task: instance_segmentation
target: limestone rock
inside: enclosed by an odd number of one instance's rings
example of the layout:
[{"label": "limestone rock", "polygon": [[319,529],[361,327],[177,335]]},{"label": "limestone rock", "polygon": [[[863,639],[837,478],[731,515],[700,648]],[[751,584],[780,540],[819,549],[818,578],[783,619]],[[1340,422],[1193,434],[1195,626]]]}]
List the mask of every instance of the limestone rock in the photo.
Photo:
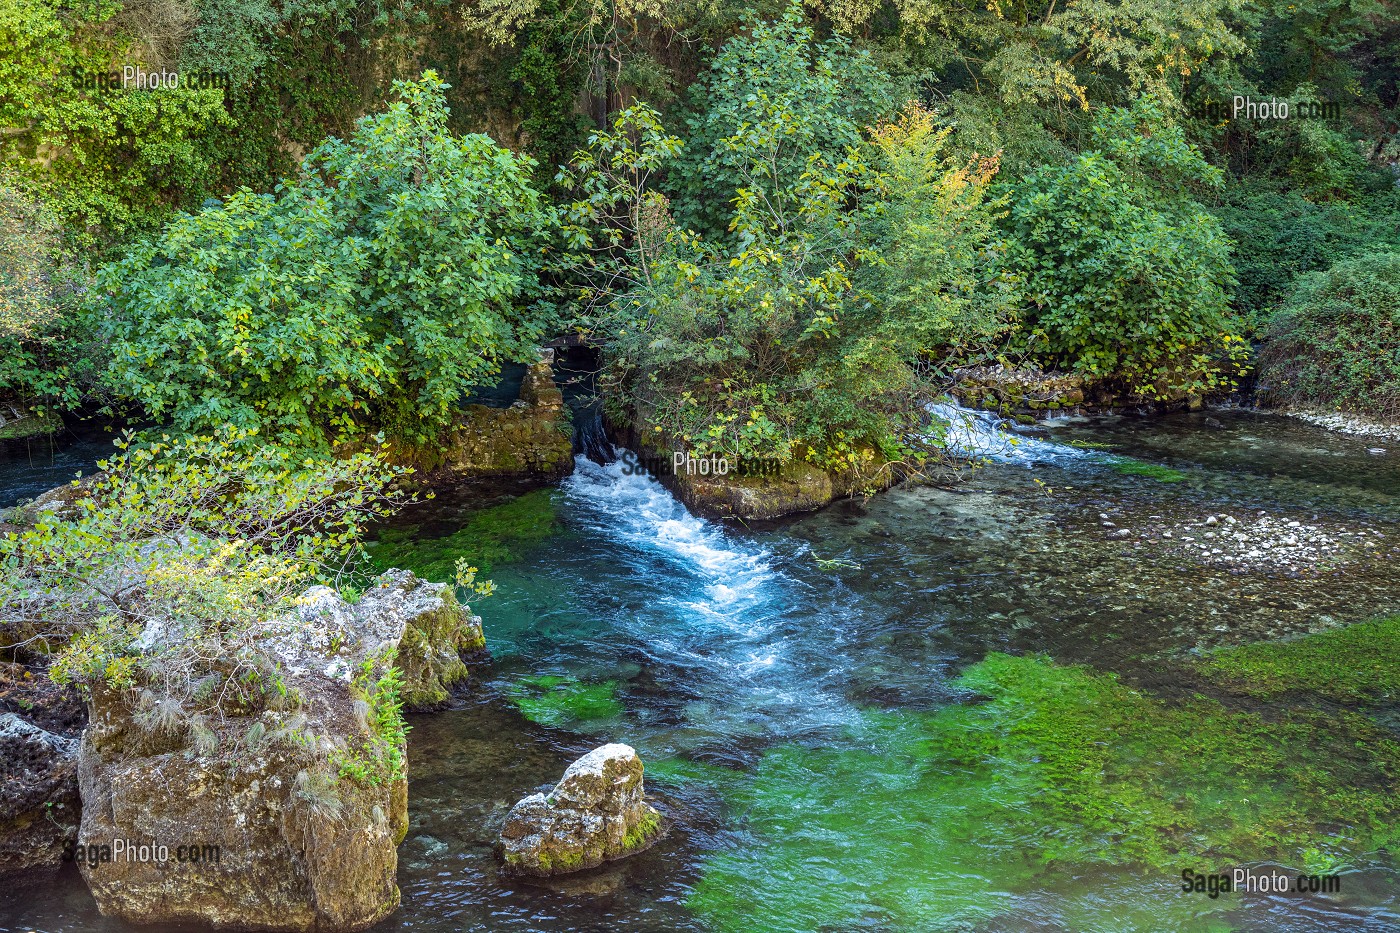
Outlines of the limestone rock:
[{"label": "limestone rock", "polygon": [[467,479],[508,477],[534,480],[543,485],[560,480],[573,469],[572,424],[561,392],[552,379],[553,350],[544,350],[539,361],[528,368],[523,379],[518,399],[511,407],[502,409],[479,405],[467,406],[439,449],[423,464],[435,478]]},{"label": "limestone rock", "polygon": [[[373,705],[375,685],[384,681],[386,653],[399,647],[415,619],[449,608],[440,591],[403,573],[390,573],[352,605],[324,586],[307,591],[296,617],[267,638],[266,652],[278,660],[281,681],[294,704],[259,710],[228,709],[207,718],[198,737],[185,728],[164,730],[141,717],[139,696],[95,683],[89,700],[90,724],[80,747],[78,777],[85,806],[77,848],[81,870],[103,914],[145,923],[195,924],[276,931],[354,931],[385,919],[398,906],[397,847],[407,830],[406,748],[402,734],[382,731]],[[165,848],[168,858],[148,861],[84,857],[120,841]],[[199,859],[180,861],[181,847],[198,846]]]},{"label": "limestone rock", "polygon": [[709,518],[735,518],[746,521],[771,519],[824,507],[841,498],[889,487],[897,478],[875,451],[867,451],[868,455],[860,470],[827,471],[802,461],[793,461],[768,474],[746,475],[735,470],[723,475],[702,475],[678,472],[673,483],[675,494],[691,511]]},{"label": "limestone rock", "polygon": [[649,848],[662,834],[662,818],[658,812],[644,801],[643,766],[634,749],[624,744],[609,744],[594,750],[573,763],[549,794],[534,793],[520,800],[511,811],[501,832],[500,847],[507,871],[520,875],[547,877],[592,868]]},{"label": "limestone rock", "polygon": [[66,846],[76,839],[80,811],[76,773],[79,741],[45,731],[13,713],[0,714],[0,872],[58,864]]},{"label": "limestone rock", "polygon": [[393,570],[380,577],[380,583],[354,609],[372,615],[388,611],[388,602],[398,603],[394,610],[404,613],[406,625],[395,662],[403,676],[401,695],[406,708],[417,710],[440,708],[448,701],[451,687],[469,679],[467,661],[483,659],[487,653],[481,618],[472,614],[457,600],[453,588],[445,584],[425,582],[407,571]]}]

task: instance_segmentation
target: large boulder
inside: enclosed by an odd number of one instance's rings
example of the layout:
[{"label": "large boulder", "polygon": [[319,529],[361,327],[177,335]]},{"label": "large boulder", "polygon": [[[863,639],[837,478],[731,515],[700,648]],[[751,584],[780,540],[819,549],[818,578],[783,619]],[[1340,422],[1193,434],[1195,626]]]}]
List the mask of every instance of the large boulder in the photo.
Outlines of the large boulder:
[{"label": "large boulder", "polygon": [[[128,920],[280,931],[347,931],[364,929],[386,918],[399,904],[396,848],[407,829],[406,744],[390,708],[398,675],[386,663],[418,619],[452,611],[443,591],[400,572],[385,575],[353,604],[323,586],[306,592],[296,617],[272,628],[263,647],[279,666],[277,695],[287,699],[258,709],[221,708],[195,726],[162,727],[148,696],[98,683],[90,689],[90,724],[81,746],[78,773],[84,808],[76,855],[101,912]],[[428,658],[421,665],[440,679],[442,671]],[[141,643],[152,644],[163,636],[148,630]],[[139,859],[141,845],[149,847],[150,860]],[[138,858],[118,857],[117,845]]]},{"label": "large boulder", "polygon": [[76,838],[80,811],[77,779],[78,741],[46,731],[13,713],[0,714],[0,873],[57,864]]},{"label": "large boulder", "polygon": [[675,472],[672,485],[674,493],[692,512],[710,518],[732,518],[744,521],[772,519],[791,514],[820,509],[839,499],[878,491],[889,487],[897,478],[888,464],[872,450],[866,452],[859,469],[827,470],[796,460],[769,470],[747,473],[740,469],[732,469],[722,474],[692,472],[682,469]]},{"label": "large boulder", "polygon": [[484,659],[487,653],[481,618],[473,614],[458,601],[452,588],[445,584],[425,582],[407,571],[392,570],[379,577],[379,583],[349,610],[364,616],[396,611],[404,616],[406,624],[395,662],[402,674],[401,696],[405,707],[414,710],[439,709],[449,701],[451,688],[466,681],[470,675],[466,662]]},{"label": "large boulder", "polygon": [[548,877],[595,867],[639,852],[653,845],[662,834],[662,816],[644,800],[643,765],[635,750],[625,744],[609,744],[594,750],[573,763],[549,794],[535,793],[520,800],[510,812],[501,833],[500,847],[506,870],[517,875]]}]

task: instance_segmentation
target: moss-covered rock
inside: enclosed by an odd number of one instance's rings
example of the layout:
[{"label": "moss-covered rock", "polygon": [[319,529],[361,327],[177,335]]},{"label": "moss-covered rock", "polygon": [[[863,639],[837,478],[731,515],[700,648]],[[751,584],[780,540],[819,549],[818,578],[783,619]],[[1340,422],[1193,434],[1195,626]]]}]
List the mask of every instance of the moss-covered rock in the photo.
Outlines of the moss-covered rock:
[{"label": "moss-covered rock", "polygon": [[746,521],[772,519],[786,515],[819,509],[838,499],[888,488],[897,479],[889,466],[873,449],[863,451],[857,464],[840,470],[828,470],[797,459],[782,464],[772,471],[748,475],[738,469],[719,475],[680,470],[671,479],[675,494],[691,511],[709,518],[733,518]]},{"label": "moss-covered rock", "polygon": [[572,425],[562,394],[552,380],[553,351],[543,351],[541,361],[527,368],[518,399],[510,408],[494,408],[482,405],[468,405],[438,447],[413,453],[414,464],[438,478],[467,479],[494,477],[514,477],[534,480],[544,484],[556,482],[571,472],[573,466]]},{"label": "moss-covered rock", "polygon": [[534,793],[516,803],[501,832],[500,849],[507,872],[523,875],[546,877],[587,869],[640,852],[654,844],[663,834],[662,816],[644,800],[643,765],[633,748],[622,744],[609,744],[596,749],[573,763],[549,794]]},{"label": "moss-covered rock", "polygon": [[[271,626],[264,645],[279,667],[281,704],[255,710],[222,710],[195,723],[162,718],[159,698],[143,690],[115,688],[100,680],[90,687],[90,723],[80,746],[78,774],[84,807],[77,852],[96,854],[79,865],[102,913],[132,922],[282,931],[357,931],[380,922],[398,907],[397,846],[407,830],[405,733],[397,712],[397,673],[386,663],[404,636],[422,587],[404,588],[392,579],[381,582],[353,606],[324,586],[307,591],[288,626]],[[148,860],[100,856],[117,839],[166,851]],[[180,846],[198,846],[198,857],[179,859]]]},{"label": "moss-covered rock", "polygon": [[408,571],[394,570],[386,573],[353,609],[359,613],[397,612],[403,615],[406,623],[394,663],[403,675],[400,695],[406,708],[416,710],[437,709],[448,702],[452,688],[470,677],[466,661],[479,660],[487,654],[480,616],[474,615],[458,601],[452,589],[445,584],[422,581]]},{"label": "moss-covered rock", "polygon": [[62,422],[56,413],[48,409],[36,410],[14,405],[0,404],[0,440],[17,439],[50,434],[62,428]]}]

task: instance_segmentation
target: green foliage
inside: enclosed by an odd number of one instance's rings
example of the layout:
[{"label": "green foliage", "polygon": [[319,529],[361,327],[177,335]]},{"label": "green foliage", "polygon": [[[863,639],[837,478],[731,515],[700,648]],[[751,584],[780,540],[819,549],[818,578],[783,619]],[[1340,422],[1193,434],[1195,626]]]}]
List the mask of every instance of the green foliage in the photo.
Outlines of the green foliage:
[{"label": "green foliage", "polygon": [[583,683],[572,677],[552,675],[537,675],[519,679],[509,687],[510,698],[525,717],[535,723],[546,726],[584,728],[603,720],[614,720],[622,714],[622,707],[616,698],[617,682]]},{"label": "green foliage", "polygon": [[0,76],[0,159],[38,184],[66,228],[88,246],[152,227],[173,207],[192,206],[207,194],[219,168],[205,141],[232,125],[220,89],[97,89],[83,84],[79,74],[106,76],[126,65],[150,62],[120,4],[105,0],[68,7],[50,0],[12,0],[0,6],[0,47],[7,49]]},{"label": "green foliage", "polygon": [[436,582],[453,582],[457,563],[463,560],[488,574],[497,566],[518,560],[532,548],[555,534],[558,529],[552,491],[536,490],[499,505],[473,512],[456,531],[441,537],[428,536],[420,526],[412,525],[385,528],[366,546],[374,564],[383,571],[392,568],[408,569],[425,579]]},{"label": "green foliage", "polygon": [[409,441],[424,442],[449,421],[463,392],[494,377],[502,360],[530,357],[548,319],[539,309],[521,310],[538,292],[537,272],[554,215],[530,183],[530,160],[500,149],[484,136],[453,137],[447,132],[442,83],[429,71],[420,83],[399,83],[401,100],[362,121],[348,143],[330,138],[307,157],[300,178],[286,181],[273,196],[241,191],[223,203],[172,221],[160,236],[98,274],[114,356],[109,378],[115,390],[186,430],[227,423],[296,444],[312,445],[384,428]]},{"label": "green foliage", "polygon": [[31,517],[29,526],[0,540],[0,617],[5,620],[7,640],[61,650],[51,674],[59,681],[143,691],[153,706],[168,702],[184,717],[247,711],[290,703],[266,641],[286,632],[299,594],[316,581],[332,582],[359,561],[364,524],[391,512],[397,497],[383,490],[399,472],[366,453],[342,460],[299,459],[252,436],[234,433],[218,437],[165,438],[139,447],[122,442],[120,454],[101,464],[104,472],[91,483],[71,490],[70,515],[61,519],[51,509]]},{"label": "green foliage", "polygon": [[1400,252],[1373,252],[1337,263],[1326,272],[1316,272],[1300,277],[1291,295],[1269,322],[1259,364],[1261,388],[1273,402],[1348,410],[1388,418],[1400,413],[1400,273]]},{"label": "green foliage", "polygon": [[388,651],[366,657],[355,672],[350,688],[351,697],[365,704],[367,711],[365,717],[368,734],[357,746],[337,753],[332,762],[337,768],[340,776],[373,786],[395,783],[407,777],[406,739],[409,729],[402,715],[402,673],[394,664],[394,652]]},{"label": "green foliage", "polygon": [[1278,304],[1288,295],[1297,277],[1305,273],[1325,270],[1332,264],[1363,252],[1376,243],[1400,243],[1400,192],[1391,190],[1349,201],[1310,201],[1296,191],[1231,184],[1221,204],[1211,207],[1227,236],[1236,244],[1232,255],[1239,283],[1233,300],[1237,311],[1251,322],[1252,329],[1262,329]]},{"label": "green foliage", "polygon": [[874,64],[868,52],[856,50],[839,34],[819,44],[798,3],[792,3],[777,21],[754,20],[748,31],[725,42],[705,77],[694,86],[686,148],[671,174],[670,190],[680,224],[714,237],[735,229],[731,206],[737,198],[763,199],[775,215],[788,220],[800,212],[798,188],[814,154],[835,166],[848,150],[862,145],[861,129],[904,104],[891,79]]},{"label": "green foliage", "polygon": [[1026,344],[1039,361],[1096,379],[1120,380],[1129,392],[1165,399],[1229,384],[1244,347],[1227,301],[1234,280],[1228,245],[1218,222],[1181,191],[1184,183],[1218,184],[1219,175],[1165,118],[1156,103],[1144,98],[1130,110],[1109,110],[1094,127],[1097,149],[1080,154],[1070,165],[1038,169],[1015,186],[1011,211],[1004,226],[1011,241],[1010,262],[1024,277],[1030,302],[1026,312]]},{"label": "green foliage", "polygon": [[[1188,865],[1218,866],[1275,858],[1285,865],[1319,864],[1319,854],[1354,858],[1400,840],[1400,810],[1394,788],[1400,749],[1393,737],[1353,716],[1334,721],[1303,712],[1274,723],[1197,696],[1177,706],[1131,691],[1109,674],[995,653],[964,672],[957,684],[980,700],[932,712],[866,712],[842,746],[781,746],[764,754],[750,780],[726,793],[726,803],[744,822],[743,843],[710,855],[689,904],[716,930],[799,931],[869,927],[924,931],[968,929],[1014,912],[1021,891],[1072,892],[1087,871],[1097,882],[1086,898],[1057,900],[1056,911],[1071,929],[1211,929],[1206,916],[1221,905],[1143,896]],[[1150,913],[1133,913],[1134,903],[1151,903]]]},{"label": "green foliage", "polygon": [[59,222],[51,209],[16,180],[0,175],[0,339],[6,350],[0,357],[0,393],[27,405],[71,407],[78,403],[89,367],[83,339],[76,326],[76,313],[87,278],[75,255],[65,246]]},{"label": "green foliage", "polygon": [[1274,697],[1295,692],[1312,694],[1344,703],[1365,705],[1390,703],[1400,696],[1400,616],[1366,622],[1316,633],[1287,641],[1258,643],[1218,650],[1202,661],[1201,668],[1236,690],[1260,697]]}]

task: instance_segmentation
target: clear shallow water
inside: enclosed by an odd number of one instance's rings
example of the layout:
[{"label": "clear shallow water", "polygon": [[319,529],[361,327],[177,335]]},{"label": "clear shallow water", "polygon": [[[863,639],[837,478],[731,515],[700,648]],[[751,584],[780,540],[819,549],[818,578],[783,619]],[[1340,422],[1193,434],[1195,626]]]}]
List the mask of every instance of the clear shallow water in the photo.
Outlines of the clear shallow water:
[{"label": "clear shallow water", "polygon": [[80,422],[63,428],[51,435],[0,441],[0,509],[7,508],[72,480],[79,473],[90,475],[96,468],[97,462],[116,454],[113,442],[118,435],[106,425],[96,422]]},{"label": "clear shallow water", "polygon": [[[1084,662],[1169,694],[1178,687],[1175,660],[1192,649],[1293,633],[1400,609],[1400,587],[1387,547],[1338,569],[1295,574],[1238,573],[1202,564],[1158,541],[1121,540],[1112,532],[1226,512],[1299,516],[1320,527],[1390,528],[1400,510],[1400,451],[1370,455],[1367,443],[1291,421],[1247,412],[1216,412],[1151,420],[1069,421],[1043,426],[961,486],[902,489],[763,528],[722,527],[692,517],[655,482],[585,460],[555,496],[560,531],[516,561],[492,569],[499,595],[479,604],[495,660],[464,709],[412,718],[410,830],[400,852],[403,907],[381,930],[682,930],[724,928],[735,907],[704,910],[717,894],[704,878],[747,871],[756,895],[748,930],[1206,931],[1393,930],[1400,926],[1396,874],[1376,864],[1348,873],[1344,896],[1325,899],[1250,897],[1215,903],[1180,893],[1180,876],[1086,867],[1048,873],[1022,862],[1018,839],[989,836],[974,857],[945,831],[963,819],[956,794],[914,813],[900,803],[915,792],[910,763],[923,754],[911,724],[967,698],[951,681],[990,651],[1045,652],[1060,661]],[[648,763],[648,786],[678,828],[652,851],[583,878],[542,886],[502,879],[490,852],[495,832],[515,799],[557,778],[571,758],[608,739],[633,743]],[[0,897],[0,930],[126,930],[97,917],[78,878],[71,873]],[[619,711],[553,728],[529,723],[510,702],[523,679],[546,673],[614,688]],[[1135,457],[1185,474],[1177,483],[1118,473],[1113,457]],[[475,505],[440,498],[429,521],[446,533]],[[744,861],[775,837],[790,843],[791,860]]]}]

